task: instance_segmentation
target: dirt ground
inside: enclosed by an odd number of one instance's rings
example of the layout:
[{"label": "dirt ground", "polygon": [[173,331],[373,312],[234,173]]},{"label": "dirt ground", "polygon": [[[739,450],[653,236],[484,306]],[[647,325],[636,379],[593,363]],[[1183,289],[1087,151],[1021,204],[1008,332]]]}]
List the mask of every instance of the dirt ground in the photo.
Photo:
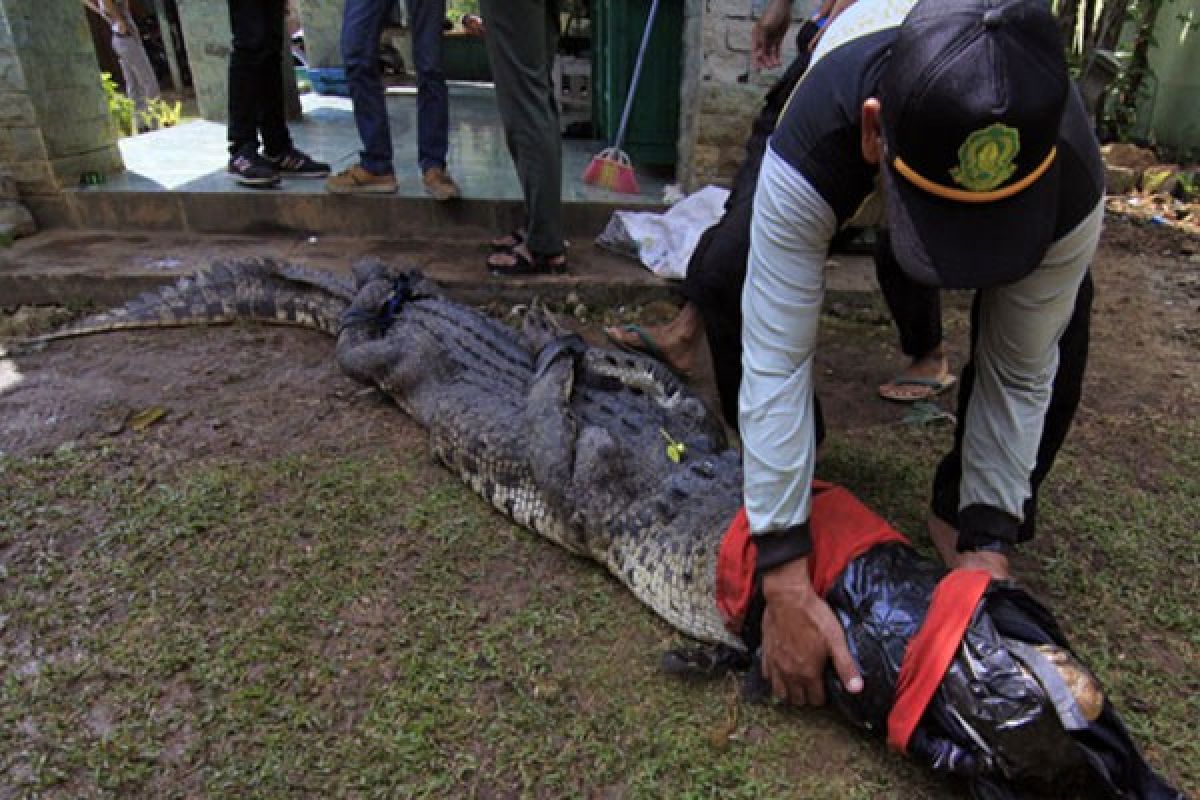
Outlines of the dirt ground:
[{"label": "dirt ground", "polygon": [[[117,334],[74,341],[0,367],[10,373],[0,394],[0,453],[48,452],[66,442],[117,433],[133,411],[162,406],[170,413],[162,429],[184,459],[235,447],[267,448],[305,430],[308,442],[341,442],[353,422],[332,411],[358,388],[338,374],[323,336],[295,331],[213,328],[204,330]],[[1112,217],[1093,271],[1097,285],[1088,381],[1080,416],[1161,409],[1166,413],[1182,413],[1193,407],[1200,387],[1197,350],[1200,345],[1200,237],[1123,217]],[[831,306],[818,355],[820,390],[834,428],[864,426],[896,419],[904,409],[878,400],[873,389],[902,365],[882,307]],[[953,362],[960,366],[967,353],[965,310],[969,296],[950,292],[944,301],[946,334]],[[24,309],[0,322],[0,339],[54,324],[63,311]],[[865,342],[837,335],[839,319],[876,324],[881,335]],[[593,343],[602,343],[601,323],[612,318],[605,309],[593,309],[584,323],[574,323]],[[715,405],[709,365],[703,359],[692,386]],[[628,311],[651,323],[667,318],[674,309],[665,303]],[[253,427],[240,431],[238,407],[256,412]],[[952,409],[952,397],[945,397],[941,405]]]},{"label": "dirt ground", "polygon": [[[111,334],[58,343],[32,354],[0,359],[0,454],[19,459],[50,453],[64,445],[84,446],[106,441],[137,440],[138,474],[171,474],[187,465],[230,458],[253,462],[297,452],[356,455],[386,450],[423,451],[427,435],[374,391],[359,386],[341,374],[333,361],[331,341],[315,332],[236,326]],[[1137,474],[1154,475],[1174,443],[1161,438],[1122,442],[1113,420],[1191,419],[1200,397],[1200,241],[1181,232],[1112,217],[1094,268],[1097,290],[1088,378],[1084,398],[1070,442],[1077,451],[1130,464]],[[899,368],[900,361],[887,320],[877,311],[835,307],[825,319],[819,356],[819,388],[833,433],[901,422],[908,409],[878,400],[874,388]],[[966,356],[965,296],[947,298],[946,333],[956,367]],[[583,326],[588,337],[598,342],[603,312],[596,310]],[[108,468],[116,474],[128,468],[129,449],[117,449]],[[419,485],[440,480],[438,466],[428,463]],[[713,398],[707,370],[697,378],[702,395]],[[8,316],[9,335],[25,323]],[[940,405],[953,411],[953,397],[946,396]],[[850,758],[844,753],[831,756],[839,764]],[[653,321],[655,308],[641,317]]]}]

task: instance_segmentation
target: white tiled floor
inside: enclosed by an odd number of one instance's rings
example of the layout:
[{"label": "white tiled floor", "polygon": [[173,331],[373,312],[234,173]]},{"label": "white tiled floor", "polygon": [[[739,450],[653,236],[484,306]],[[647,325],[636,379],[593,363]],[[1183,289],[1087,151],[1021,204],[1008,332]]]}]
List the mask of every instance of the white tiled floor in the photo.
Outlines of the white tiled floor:
[{"label": "white tiled floor", "polygon": [[[228,158],[224,124],[196,120],[177,127],[123,139],[119,145],[128,171],[108,179],[107,190],[219,192],[241,190],[224,169]],[[467,197],[485,199],[520,199],[520,189],[507,149],[490,86],[471,84],[451,85],[449,169]],[[318,159],[330,162],[336,172],[354,163],[360,146],[349,99],[308,93],[301,96],[304,118],[289,125],[296,145]],[[639,170],[640,195],[619,194],[587,185],[580,179],[586,164],[605,144],[594,140],[563,139],[563,202],[596,202],[629,205],[662,203],[664,181]],[[411,89],[391,89],[387,98],[401,195],[423,196],[416,169],[415,92]],[[284,192],[324,192],[322,180],[285,181]]]}]

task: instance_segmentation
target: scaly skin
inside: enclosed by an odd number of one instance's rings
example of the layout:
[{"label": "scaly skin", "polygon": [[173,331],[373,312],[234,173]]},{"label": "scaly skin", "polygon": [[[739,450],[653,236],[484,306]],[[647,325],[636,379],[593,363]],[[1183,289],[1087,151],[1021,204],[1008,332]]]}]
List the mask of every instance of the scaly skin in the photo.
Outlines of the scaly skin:
[{"label": "scaly skin", "polygon": [[122,330],[230,324],[237,321],[249,321],[309,328],[336,335],[341,316],[354,295],[354,286],[326,273],[267,259],[258,261],[218,262],[210,270],[180,280],[177,284],[148,292],[119,308],[92,316],[53,332],[25,340],[26,346],[62,339]]},{"label": "scaly skin", "polygon": [[[433,286],[414,278],[410,287],[415,296],[403,302],[385,329],[375,313],[395,295],[397,274],[378,264],[359,269],[362,287],[348,315],[358,318],[343,329],[337,349],[339,363],[354,378],[380,387],[428,430],[434,455],[501,512],[574,553],[600,561],[640,599],[678,629],[698,639],[740,647],[740,641],[725,629],[714,600],[717,534],[733,516],[739,503],[741,474],[736,453],[727,448],[719,423],[664,368],[645,359],[584,348],[561,351],[537,370],[538,353],[550,353],[562,335],[543,315],[532,311],[520,333],[439,296]],[[685,445],[680,464],[668,458],[668,437]]]}]

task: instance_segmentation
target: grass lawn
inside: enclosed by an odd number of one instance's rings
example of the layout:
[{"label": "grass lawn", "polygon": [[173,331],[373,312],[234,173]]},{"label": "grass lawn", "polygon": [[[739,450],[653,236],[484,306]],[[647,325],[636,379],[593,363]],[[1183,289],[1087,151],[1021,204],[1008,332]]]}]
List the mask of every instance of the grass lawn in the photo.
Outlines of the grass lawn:
[{"label": "grass lawn", "polygon": [[[130,433],[33,457],[0,459],[0,797],[130,797],[897,798],[959,796],[962,788],[936,780],[824,711],[739,705],[731,683],[689,684],[659,673],[657,658],[676,636],[601,571],[504,520],[415,447],[382,441],[349,454],[302,449],[262,459],[227,454],[159,470],[143,461],[144,439]],[[1153,762],[1193,792],[1200,786],[1200,683],[1191,668],[1200,656],[1196,522],[1200,517],[1200,432],[1195,421],[1134,416],[1083,421],[1090,434],[1109,431],[1115,440],[1173,442],[1149,476],[1104,453],[1099,435],[1074,436],[1047,486],[1042,535],[1020,564],[1021,572],[1058,613],[1083,656],[1097,671]],[[907,532],[919,532],[925,485],[950,428],[878,425],[834,434],[820,472],[848,485]]]}]

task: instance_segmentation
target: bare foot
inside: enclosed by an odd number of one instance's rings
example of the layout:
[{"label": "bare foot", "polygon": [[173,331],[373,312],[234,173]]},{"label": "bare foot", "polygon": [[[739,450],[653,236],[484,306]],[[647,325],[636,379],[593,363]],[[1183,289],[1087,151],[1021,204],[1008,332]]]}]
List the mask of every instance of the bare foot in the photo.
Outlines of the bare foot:
[{"label": "bare foot", "polygon": [[680,375],[690,376],[695,365],[696,353],[703,329],[703,321],[697,307],[687,302],[673,320],[661,326],[642,326],[631,324],[605,327],[604,332],[609,340],[623,348],[648,354],[662,361]]},{"label": "bare foot", "polygon": [[929,354],[919,359],[915,359],[909,366],[890,381],[879,387],[879,395],[885,399],[897,402],[915,402],[929,399],[950,388],[956,381],[955,376],[950,372],[948,360],[943,347],[940,345]]},{"label": "bare foot", "polygon": [[1004,554],[986,551],[973,551],[961,553],[957,551],[958,530],[938,517],[930,515],[927,523],[930,537],[941,559],[950,569],[977,569],[987,571],[995,580],[1010,580],[1011,575],[1008,557]]}]

